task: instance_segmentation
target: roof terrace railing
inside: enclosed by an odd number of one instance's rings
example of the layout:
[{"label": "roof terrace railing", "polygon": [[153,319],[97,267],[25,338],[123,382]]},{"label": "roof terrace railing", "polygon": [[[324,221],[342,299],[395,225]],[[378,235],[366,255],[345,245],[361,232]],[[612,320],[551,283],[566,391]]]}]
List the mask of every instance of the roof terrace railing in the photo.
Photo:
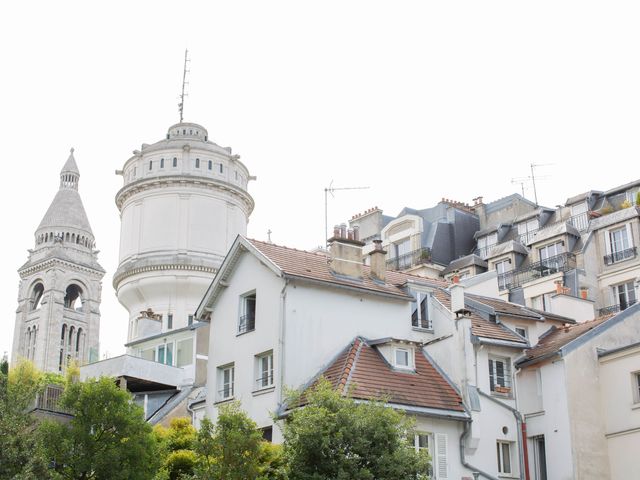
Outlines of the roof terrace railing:
[{"label": "roof terrace railing", "polygon": [[424,247],[396,257],[388,258],[386,261],[387,269],[394,270],[404,270],[422,264],[431,263],[431,249]]},{"label": "roof terrace railing", "polygon": [[528,265],[522,268],[498,274],[498,284],[500,290],[507,290],[518,287],[530,281],[560,272],[565,272],[576,268],[576,259],[575,254],[566,252]]},{"label": "roof terrace railing", "polygon": [[635,300],[626,303],[613,305],[609,306],[599,309],[599,316],[617,313],[622,311],[637,303]]},{"label": "roof terrace railing", "polygon": [[64,391],[64,387],[57,385],[47,385],[42,392],[37,395],[34,404],[34,409],[57,413],[71,413],[61,405],[61,398]]}]

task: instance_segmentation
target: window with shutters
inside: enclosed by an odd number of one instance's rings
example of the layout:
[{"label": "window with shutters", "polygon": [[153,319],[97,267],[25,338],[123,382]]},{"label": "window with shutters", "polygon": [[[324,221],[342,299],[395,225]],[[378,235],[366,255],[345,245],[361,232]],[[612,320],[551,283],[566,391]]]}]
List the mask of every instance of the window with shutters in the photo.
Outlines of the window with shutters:
[{"label": "window with shutters", "polygon": [[510,362],[508,358],[490,357],[488,361],[489,367],[489,372],[490,390],[492,394],[507,396],[511,396],[511,381]]},{"label": "window with shutters", "polygon": [[434,460],[433,453],[434,455],[433,449],[434,443],[433,434],[425,432],[415,432],[412,442],[410,441],[412,447],[418,452],[424,451],[429,455],[430,461],[426,474],[429,479],[433,479],[433,468]]},{"label": "window with shutters", "polygon": [[630,224],[628,224],[623,227],[613,230],[605,231],[605,244],[606,254],[604,258],[604,264],[609,265],[623,261],[632,258],[636,257],[636,249],[633,244]]},{"label": "window with shutters", "polygon": [[448,456],[447,434],[436,433],[435,436],[435,469],[437,479],[449,479]]}]

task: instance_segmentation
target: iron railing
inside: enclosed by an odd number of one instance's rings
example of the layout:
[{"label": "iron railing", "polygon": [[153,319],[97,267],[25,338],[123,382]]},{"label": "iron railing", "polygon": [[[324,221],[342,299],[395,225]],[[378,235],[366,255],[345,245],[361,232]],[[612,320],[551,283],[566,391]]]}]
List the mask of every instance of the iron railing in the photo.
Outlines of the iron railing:
[{"label": "iron railing", "polygon": [[251,331],[255,329],[255,312],[250,312],[240,317],[238,327],[238,334],[245,333]]},{"label": "iron railing", "polygon": [[474,253],[480,257],[484,260],[486,260],[493,249],[498,246],[498,243],[494,244],[493,244],[483,247],[477,248]]},{"label": "iron railing", "polygon": [[617,313],[624,310],[628,308],[636,303],[635,299],[634,301],[609,306],[599,309],[599,316]]},{"label": "iron railing", "polygon": [[57,385],[47,385],[42,392],[37,395],[34,404],[34,408],[40,410],[58,413],[71,413],[61,405],[61,398],[64,391],[64,387]]},{"label": "iron railing", "polygon": [[419,265],[431,262],[431,249],[424,247],[399,256],[387,259],[386,263],[387,269],[394,270],[404,270]]},{"label": "iron railing", "polygon": [[576,268],[575,254],[566,252],[528,265],[528,266],[511,271],[498,274],[498,283],[500,291],[515,288],[534,279],[551,275],[555,273],[568,271]]},{"label": "iron railing", "polygon": [[234,386],[233,384],[229,384],[229,385],[218,391],[218,400],[221,401],[233,398],[234,396]]},{"label": "iron railing", "polygon": [[589,218],[587,212],[572,216],[565,220],[544,226],[540,228],[528,231],[518,235],[518,241],[523,245],[528,245],[533,239],[536,233],[552,227],[560,223],[569,223],[579,231],[582,232],[587,230],[589,226]]},{"label": "iron railing", "polygon": [[637,253],[637,247],[634,247],[627,249],[614,252],[608,255],[604,255],[604,262],[606,266],[611,265],[615,263],[635,257]]},{"label": "iron railing", "polygon": [[256,380],[256,388],[259,389],[265,388],[273,386],[274,382],[273,376],[273,372],[266,374],[257,379]]}]

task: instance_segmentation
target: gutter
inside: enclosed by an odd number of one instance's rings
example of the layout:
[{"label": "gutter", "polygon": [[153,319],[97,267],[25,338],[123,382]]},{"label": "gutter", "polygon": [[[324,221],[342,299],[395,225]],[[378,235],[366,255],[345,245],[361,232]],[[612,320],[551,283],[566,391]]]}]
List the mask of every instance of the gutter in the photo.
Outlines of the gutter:
[{"label": "gutter", "polygon": [[[526,430],[521,414],[518,410],[496,399],[484,392],[479,388],[477,388],[477,392],[481,395],[504,408],[512,412],[516,420],[519,434],[523,434]],[[525,470],[525,465],[528,463],[526,459],[525,454],[522,437],[519,437],[518,443],[520,475],[519,476],[520,480],[524,480],[528,479],[528,471]]]},{"label": "gutter", "polygon": [[277,367],[279,372],[279,386],[277,396],[278,405],[282,405],[283,400],[282,396],[284,381],[284,346],[285,342],[284,338],[285,332],[286,304],[286,290],[290,281],[285,277],[283,286],[280,293],[280,309],[279,322],[278,345],[278,363]]},{"label": "gutter", "polygon": [[466,461],[464,452],[465,448],[464,446],[466,438],[469,433],[469,428],[470,422],[465,422],[463,432],[460,438],[460,444],[459,442],[461,464],[468,469],[472,471],[473,476],[477,479],[481,475],[485,478],[489,480],[500,480],[500,479],[492,475],[485,472],[470,464]]}]

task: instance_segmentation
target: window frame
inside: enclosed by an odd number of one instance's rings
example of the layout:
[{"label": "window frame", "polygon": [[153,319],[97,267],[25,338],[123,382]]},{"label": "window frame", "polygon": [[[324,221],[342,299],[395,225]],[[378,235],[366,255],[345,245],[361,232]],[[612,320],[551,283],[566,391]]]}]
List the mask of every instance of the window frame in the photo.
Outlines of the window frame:
[{"label": "window frame", "polygon": [[[237,335],[240,335],[255,331],[255,325],[257,309],[257,294],[256,290],[252,290],[241,295],[239,301],[237,331]],[[253,298],[253,302],[249,301]],[[251,302],[254,305],[251,307]]]},{"label": "window frame", "polygon": [[[259,354],[255,355],[255,391],[258,391],[274,387],[274,368],[273,349]],[[264,368],[265,366],[263,362],[266,360],[266,371]]]},{"label": "window frame", "polygon": [[[501,475],[514,475],[515,473],[513,467],[513,455],[511,445],[512,447],[513,442],[502,440],[497,440],[496,444],[497,446],[497,452],[498,474]],[[508,464],[506,465],[504,461],[505,455],[504,448],[507,447],[507,452]],[[509,468],[505,469],[505,465]]]},{"label": "window frame", "polygon": [[[633,280],[614,285],[611,286],[611,288],[614,305],[619,305],[621,311],[637,303],[638,300],[634,282]],[[622,287],[625,291],[620,291]],[[624,302],[621,301],[624,296]]]},{"label": "window frame", "polygon": [[[401,369],[408,370],[413,370],[412,361],[412,349],[405,347],[397,347],[397,346],[393,348],[393,363],[394,367]],[[402,353],[400,352],[406,353],[407,364],[405,365],[398,363],[398,353]]]},{"label": "window frame", "polygon": [[[511,360],[507,357],[503,357],[495,355],[488,355],[489,381],[489,388],[491,395],[494,395],[506,397],[512,397],[513,391],[512,387],[511,368]],[[502,363],[502,375],[498,375],[498,363]],[[502,384],[497,380],[502,379]]]},{"label": "window frame", "polygon": [[433,330],[431,310],[431,302],[432,292],[425,292],[414,290],[409,291],[416,300],[411,302],[411,324],[413,329],[420,330]]},{"label": "window frame", "polygon": [[[218,379],[218,390],[216,396],[219,402],[227,401],[233,399],[235,395],[235,363],[230,363],[217,367]],[[229,371],[228,379],[225,379],[225,373]]]},{"label": "window frame", "polygon": [[640,405],[640,371],[631,372],[632,382],[633,403],[635,407],[636,406]]}]

